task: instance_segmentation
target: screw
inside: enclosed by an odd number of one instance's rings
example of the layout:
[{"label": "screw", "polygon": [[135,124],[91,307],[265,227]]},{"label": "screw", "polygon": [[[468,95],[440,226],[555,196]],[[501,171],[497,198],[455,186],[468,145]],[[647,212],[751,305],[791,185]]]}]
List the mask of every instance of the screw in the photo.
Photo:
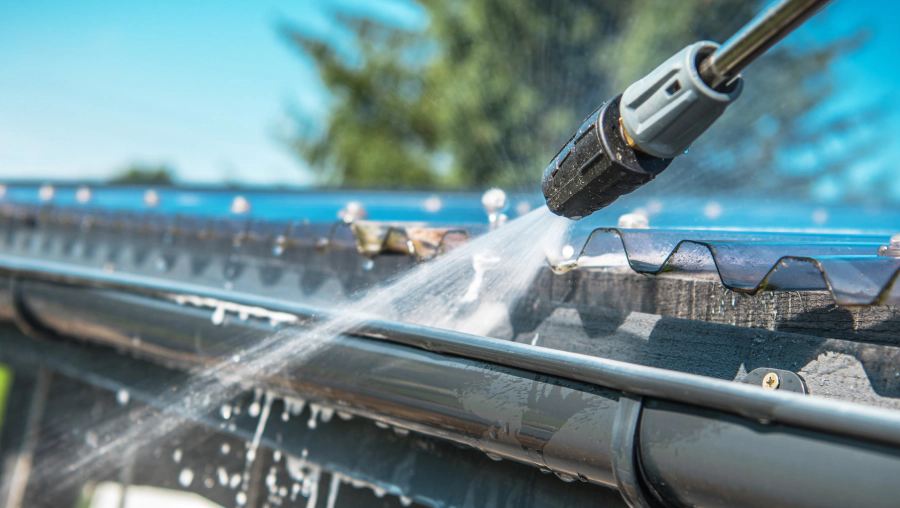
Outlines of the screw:
[{"label": "screw", "polygon": [[896,234],[890,238],[889,244],[882,246],[878,249],[878,253],[880,256],[895,257],[900,257],[900,234]]},{"label": "screw", "polygon": [[775,390],[779,388],[781,381],[779,376],[775,372],[770,372],[765,375],[762,380],[762,388],[770,390]]}]

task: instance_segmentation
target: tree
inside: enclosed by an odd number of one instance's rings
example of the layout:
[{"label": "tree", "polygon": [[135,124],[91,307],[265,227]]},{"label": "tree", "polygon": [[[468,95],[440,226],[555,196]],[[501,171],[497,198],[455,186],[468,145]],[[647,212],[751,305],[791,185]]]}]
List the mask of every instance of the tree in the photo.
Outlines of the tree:
[{"label": "tree", "polygon": [[174,171],[167,165],[150,165],[134,164],[124,169],[111,178],[108,183],[119,185],[143,185],[166,186],[174,185],[173,175]]},{"label": "tree", "polygon": [[[630,2],[571,0],[419,0],[430,21],[425,31],[406,29],[344,13],[337,20],[354,30],[359,54],[345,55],[326,41],[311,38],[292,28],[285,29],[291,43],[312,57],[333,100],[325,128],[307,128],[291,143],[323,183],[347,186],[434,186],[480,188],[492,185],[535,188],[546,164],[583,118],[600,104],[686,45],[701,39],[723,41],[756,13],[762,3],[721,0],[634,0]],[[776,154],[785,144],[812,142],[828,125],[811,131],[800,123],[804,114],[831,93],[829,62],[849,45],[840,42],[803,49],[780,47],[752,66],[743,97],[692,149],[692,155],[679,159],[667,173],[668,190],[674,184],[697,190],[748,187],[778,189]]]}]

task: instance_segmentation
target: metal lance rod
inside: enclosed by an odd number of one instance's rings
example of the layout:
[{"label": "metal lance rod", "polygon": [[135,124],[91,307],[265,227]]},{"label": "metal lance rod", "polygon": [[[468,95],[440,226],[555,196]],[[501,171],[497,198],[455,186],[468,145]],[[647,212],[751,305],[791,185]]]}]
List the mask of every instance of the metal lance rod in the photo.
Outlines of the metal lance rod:
[{"label": "metal lance rod", "polygon": [[642,78],[633,83],[619,96],[609,99],[588,118],[551,161],[545,170],[541,185],[548,208],[555,214],[578,220],[610,205],[621,196],[629,194],[658,176],[717,120],[730,104],[739,98],[744,85],[739,72],[825,5],[830,0],[780,0],[765,10],[721,46],[709,41],[699,41],[684,48]]},{"label": "metal lance rod", "polygon": [[789,34],[827,4],[831,0],[780,0],[767,8],[736,33],[701,63],[699,68],[701,77],[711,88],[715,89],[731,80],[750,64]]}]

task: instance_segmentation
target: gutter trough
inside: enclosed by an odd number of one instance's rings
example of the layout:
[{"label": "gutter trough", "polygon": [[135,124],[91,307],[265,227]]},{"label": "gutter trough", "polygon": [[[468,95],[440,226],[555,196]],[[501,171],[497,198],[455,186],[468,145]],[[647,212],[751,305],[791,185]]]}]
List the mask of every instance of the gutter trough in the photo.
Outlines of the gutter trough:
[{"label": "gutter trough", "polygon": [[[630,506],[894,506],[900,493],[900,416],[896,412],[677,372],[421,326],[374,319],[360,323],[335,339],[323,341],[303,363],[252,374],[250,380],[285,396],[299,396],[345,412],[479,449],[493,458],[515,460],[552,472],[565,481],[584,481],[617,489]],[[301,333],[304,327],[340,316],[339,312],[210,287],[0,254],[0,319],[12,321],[37,340],[77,339],[100,344],[164,364],[190,369],[213,364],[277,333]],[[218,325],[210,316],[225,313]]]}]

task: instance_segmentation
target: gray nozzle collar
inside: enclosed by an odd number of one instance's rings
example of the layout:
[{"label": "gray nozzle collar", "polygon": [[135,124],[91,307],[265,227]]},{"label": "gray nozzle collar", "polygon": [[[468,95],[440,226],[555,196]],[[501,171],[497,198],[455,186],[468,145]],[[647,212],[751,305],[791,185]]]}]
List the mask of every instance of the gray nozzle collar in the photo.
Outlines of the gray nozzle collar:
[{"label": "gray nozzle collar", "polygon": [[699,63],[718,48],[718,43],[701,41],[684,48],[646,76],[628,87],[623,95],[620,108],[621,119],[626,132],[641,151],[662,158],[672,158],[685,152],[690,146],[725,110],[742,93],[743,79],[739,76],[723,90],[713,90],[701,78],[698,69]]}]

